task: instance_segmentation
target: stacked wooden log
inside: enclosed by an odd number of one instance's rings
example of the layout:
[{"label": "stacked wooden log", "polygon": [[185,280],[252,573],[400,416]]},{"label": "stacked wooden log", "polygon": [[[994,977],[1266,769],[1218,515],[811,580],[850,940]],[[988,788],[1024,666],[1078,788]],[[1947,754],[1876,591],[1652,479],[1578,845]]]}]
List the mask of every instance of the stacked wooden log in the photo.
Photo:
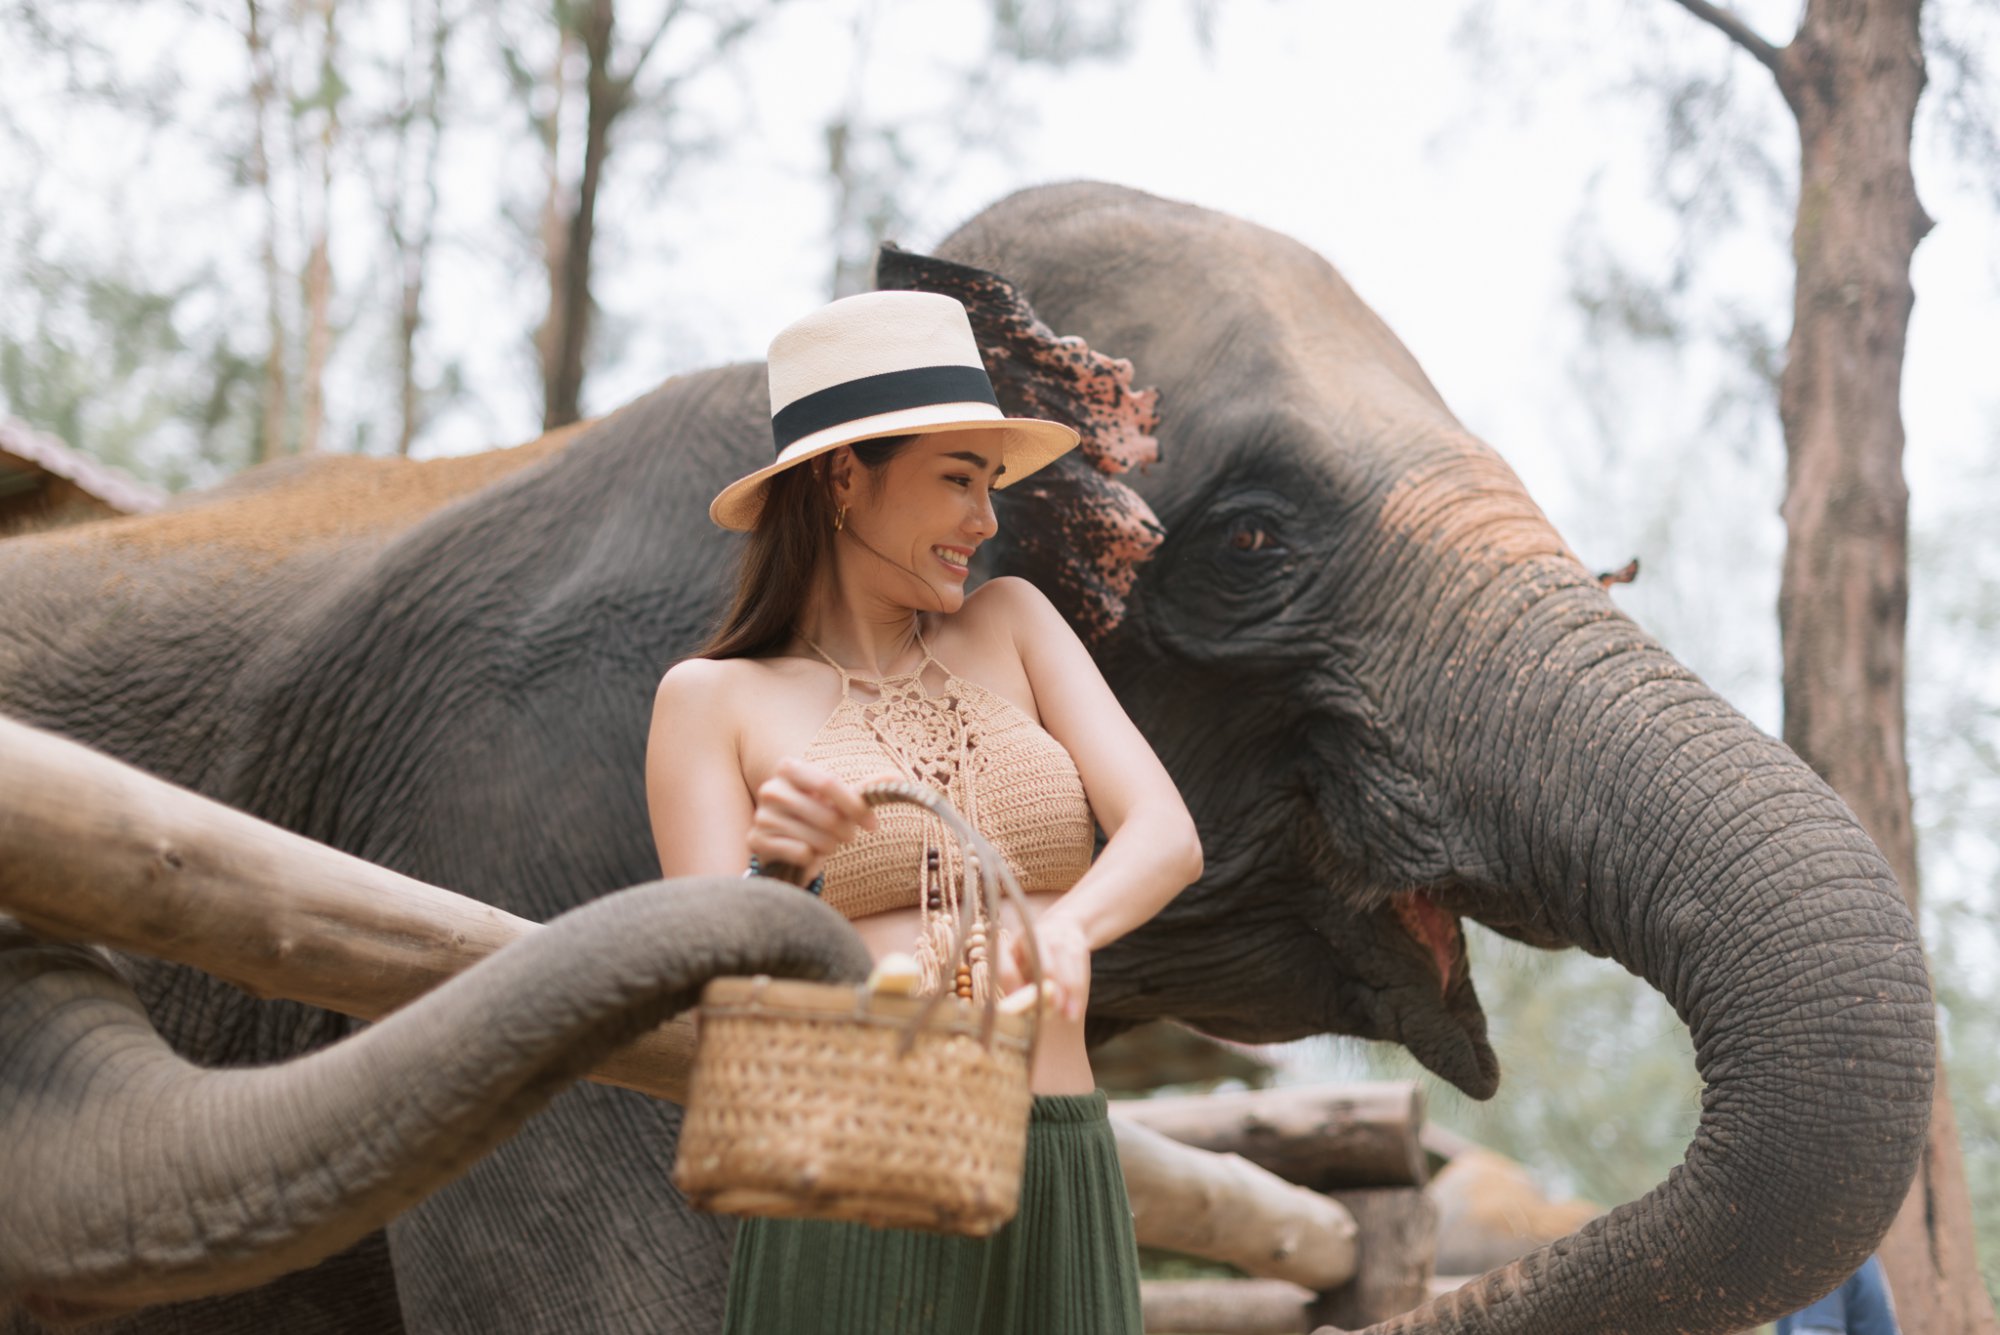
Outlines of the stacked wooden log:
[{"label": "stacked wooden log", "polygon": [[[1424,1117],[1423,1091],[1412,1082],[1372,1082],[1118,1102],[1113,1112],[1126,1174],[1142,1241],[1199,1256],[1229,1260],[1252,1279],[1149,1281],[1143,1292],[1146,1331],[1246,1335],[1309,1331],[1322,1322],[1355,1329],[1418,1306],[1426,1299],[1435,1249],[1436,1210],[1422,1191],[1429,1165],[1421,1140]],[[1170,1170],[1143,1154],[1157,1137],[1221,1162],[1235,1161],[1291,1188],[1292,1196],[1266,1185],[1238,1197],[1219,1218],[1187,1198],[1188,1183],[1202,1180],[1201,1160],[1176,1159]],[[1236,1240],[1228,1257],[1211,1233]],[[1315,1220],[1310,1236],[1294,1231],[1307,1219]]]}]

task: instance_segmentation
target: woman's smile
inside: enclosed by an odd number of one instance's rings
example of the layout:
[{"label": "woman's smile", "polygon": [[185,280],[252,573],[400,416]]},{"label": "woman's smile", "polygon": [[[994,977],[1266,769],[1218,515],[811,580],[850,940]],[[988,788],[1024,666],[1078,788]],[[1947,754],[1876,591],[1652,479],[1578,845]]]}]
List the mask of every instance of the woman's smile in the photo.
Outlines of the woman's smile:
[{"label": "woman's smile", "polygon": [[955,578],[962,579],[967,576],[969,563],[973,548],[939,544],[932,547],[931,552],[952,574]]}]

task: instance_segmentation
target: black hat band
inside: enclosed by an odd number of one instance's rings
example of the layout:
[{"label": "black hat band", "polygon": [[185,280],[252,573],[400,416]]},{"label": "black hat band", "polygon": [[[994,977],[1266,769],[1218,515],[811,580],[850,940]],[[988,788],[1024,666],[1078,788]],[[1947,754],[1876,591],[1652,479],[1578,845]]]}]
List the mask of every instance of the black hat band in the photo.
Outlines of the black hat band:
[{"label": "black hat band", "polygon": [[997,397],[983,368],[959,365],[936,365],[881,373],[839,383],[798,399],[773,415],[772,426],[777,451],[781,453],[790,445],[821,430],[897,410],[942,404],[980,402],[998,409]]}]

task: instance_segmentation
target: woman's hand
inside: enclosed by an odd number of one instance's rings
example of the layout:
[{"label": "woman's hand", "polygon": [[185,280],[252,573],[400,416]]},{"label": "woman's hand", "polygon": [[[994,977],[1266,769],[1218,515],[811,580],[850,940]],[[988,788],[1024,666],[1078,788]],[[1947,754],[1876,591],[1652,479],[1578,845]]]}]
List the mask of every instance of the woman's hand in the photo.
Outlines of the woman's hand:
[{"label": "woman's hand", "polygon": [[799,869],[801,883],[809,883],[819,872],[825,859],[861,832],[876,830],[876,816],[855,789],[824,768],[793,757],[781,761],[774,772],[756,791],[756,805],[748,837],[749,852],[764,866],[785,865]]},{"label": "woman's hand", "polygon": [[[1052,986],[1051,1008],[1054,1015],[1069,1021],[1081,1021],[1088,1001],[1091,966],[1091,949],[1082,928],[1054,909],[1038,918],[1034,924],[1043,976]],[[1027,940],[1016,931],[1002,930],[998,954],[1001,996],[1007,996],[1030,982],[1031,974]]]}]

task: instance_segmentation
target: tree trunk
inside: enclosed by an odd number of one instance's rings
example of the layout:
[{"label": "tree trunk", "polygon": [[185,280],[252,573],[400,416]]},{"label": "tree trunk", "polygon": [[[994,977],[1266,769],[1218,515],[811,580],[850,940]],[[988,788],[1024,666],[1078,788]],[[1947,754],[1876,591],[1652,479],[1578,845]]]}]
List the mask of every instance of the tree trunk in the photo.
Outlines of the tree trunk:
[{"label": "tree trunk", "polygon": [[262,391],[261,420],[254,462],[269,462],[283,454],[289,404],[286,371],[287,340],[283,307],[281,262],[278,253],[279,216],[271,170],[268,139],[270,107],[276,96],[275,63],[259,0],[245,0],[247,23],[245,36],[251,67],[252,128],[249,169],[264,204],[264,226],[260,256],[267,301],[266,319],[268,347]]},{"label": "tree trunk", "polygon": [[[385,207],[387,224],[399,271],[399,302],[397,316],[397,354],[399,378],[399,410],[398,455],[408,457],[425,415],[417,371],[415,346],[424,322],[423,302],[430,253],[440,205],[439,176],[444,125],[444,102],[448,70],[447,51],[452,26],[441,0],[432,0],[428,36],[423,35],[418,11],[413,3],[410,13],[410,62],[418,50],[427,49],[426,71],[422,75],[421,116],[412,106],[399,131],[396,174]],[[406,218],[411,187],[406,168],[407,140],[415,125],[426,135],[422,173],[415,187],[415,220]]]},{"label": "tree trunk", "polygon": [[[282,997],[371,1021],[380,1020],[540,927],[484,903],[394,873],[183,789],[63,738],[0,717],[0,912],[48,940],[97,944],[203,969],[258,997]],[[1234,1264],[1255,1275],[1331,1288],[1356,1274],[1356,1221],[1338,1202],[1280,1181],[1234,1156],[1212,1155],[1136,1128],[1121,1117],[1112,1122],[1134,1205],[1139,1242]],[[692,1018],[666,1021],[607,1057],[588,1079],[684,1103],[696,1040]]]},{"label": "tree trunk", "polygon": [[[1798,123],[1801,143],[1800,191],[1794,237],[1796,272],[1794,325],[1779,389],[1788,458],[1785,516],[1788,536],[1780,589],[1785,741],[1842,795],[1887,859],[1914,914],[1921,899],[1905,748],[1905,650],[1908,573],[1907,490],[1902,471],[1901,379],[1912,300],[1910,258],[1932,224],[1917,199],[1909,154],[1916,109],[1925,81],[1920,0],[1812,0],[1790,45],[1776,49],[1711,0],[1676,0],[1683,8],[1717,27],[1772,70]],[[1904,1329],[1910,1335],[1992,1335],[2000,1327],[1976,1263],[1970,1201],[1940,1050],[1928,1144],[1909,1197],[1880,1248]]]},{"label": "tree trunk", "polygon": [[612,71],[615,0],[591,0],[583,15],[582,39],[587,58],[585,143],[581,175],[572,210],[561,222],[564,237],[559,253],[550,254],[551,294],[550,318],[544,337],[544,427],[549,430],[579,420],[585,356],[592,314],[591,275],[595,209],[613,125],[625,104],[630,86]]},{"label": "tree trunk", "polygon": [[321,26],[320,65],[315,99],[320,119],[318,140],[309,155],[313,171],[312,239],[308,252],[303,280],[306,334],[301,383],[300,453],[311,454],[321,449],[325,414],[324,377],[331,344],[330,312],[332,288],[330,257],[331,199],[334,157],[338,138],[338,33],[333,0],[316,0]]},{"label": "tree trunk", "polygon": [[543,263],[548,287],[548,301],[545,317],[535,333],[535,351],[543,373],[545,416],[547,420],[551,388],[551,370],[557,360],[561,325],[567,302],[564,294],[567,272],[568,216],[562,159],[563,134],[562,130],[569,93],[568,62],[576,40],[572,29],[562,28],[549,80],[551,106],[541,121],[546,172],[540,231]]},{"label": "tree trunk", "polygon": [[[1901,380],[1911,306],[1910,258],[1931,225],[1916,196],[1910,161],[1912,125],[1925,78],[1918,0],[1812,0],[1798,34],[1778,59],[1779,84],[1798,121],[1801,140],[1800,196],[1795,234],[1795,320],[1779,397],[1789,464],[1784,512],[1788,533],[1780,596],[1785,740],[1843,796],[1886,856],[1915,912],[1920,886],[1905,748],[1905,632],[1908,574],[1907,491],[1902,470]],[[1881,1247],[1901,1321],[1908,1335],[1965,1335],[1996,1330],[1995,1313],[1975,1263],[1969,1196],[1946,1086],[1940,1070],[1927,1151],[1909,1199]]]}]

